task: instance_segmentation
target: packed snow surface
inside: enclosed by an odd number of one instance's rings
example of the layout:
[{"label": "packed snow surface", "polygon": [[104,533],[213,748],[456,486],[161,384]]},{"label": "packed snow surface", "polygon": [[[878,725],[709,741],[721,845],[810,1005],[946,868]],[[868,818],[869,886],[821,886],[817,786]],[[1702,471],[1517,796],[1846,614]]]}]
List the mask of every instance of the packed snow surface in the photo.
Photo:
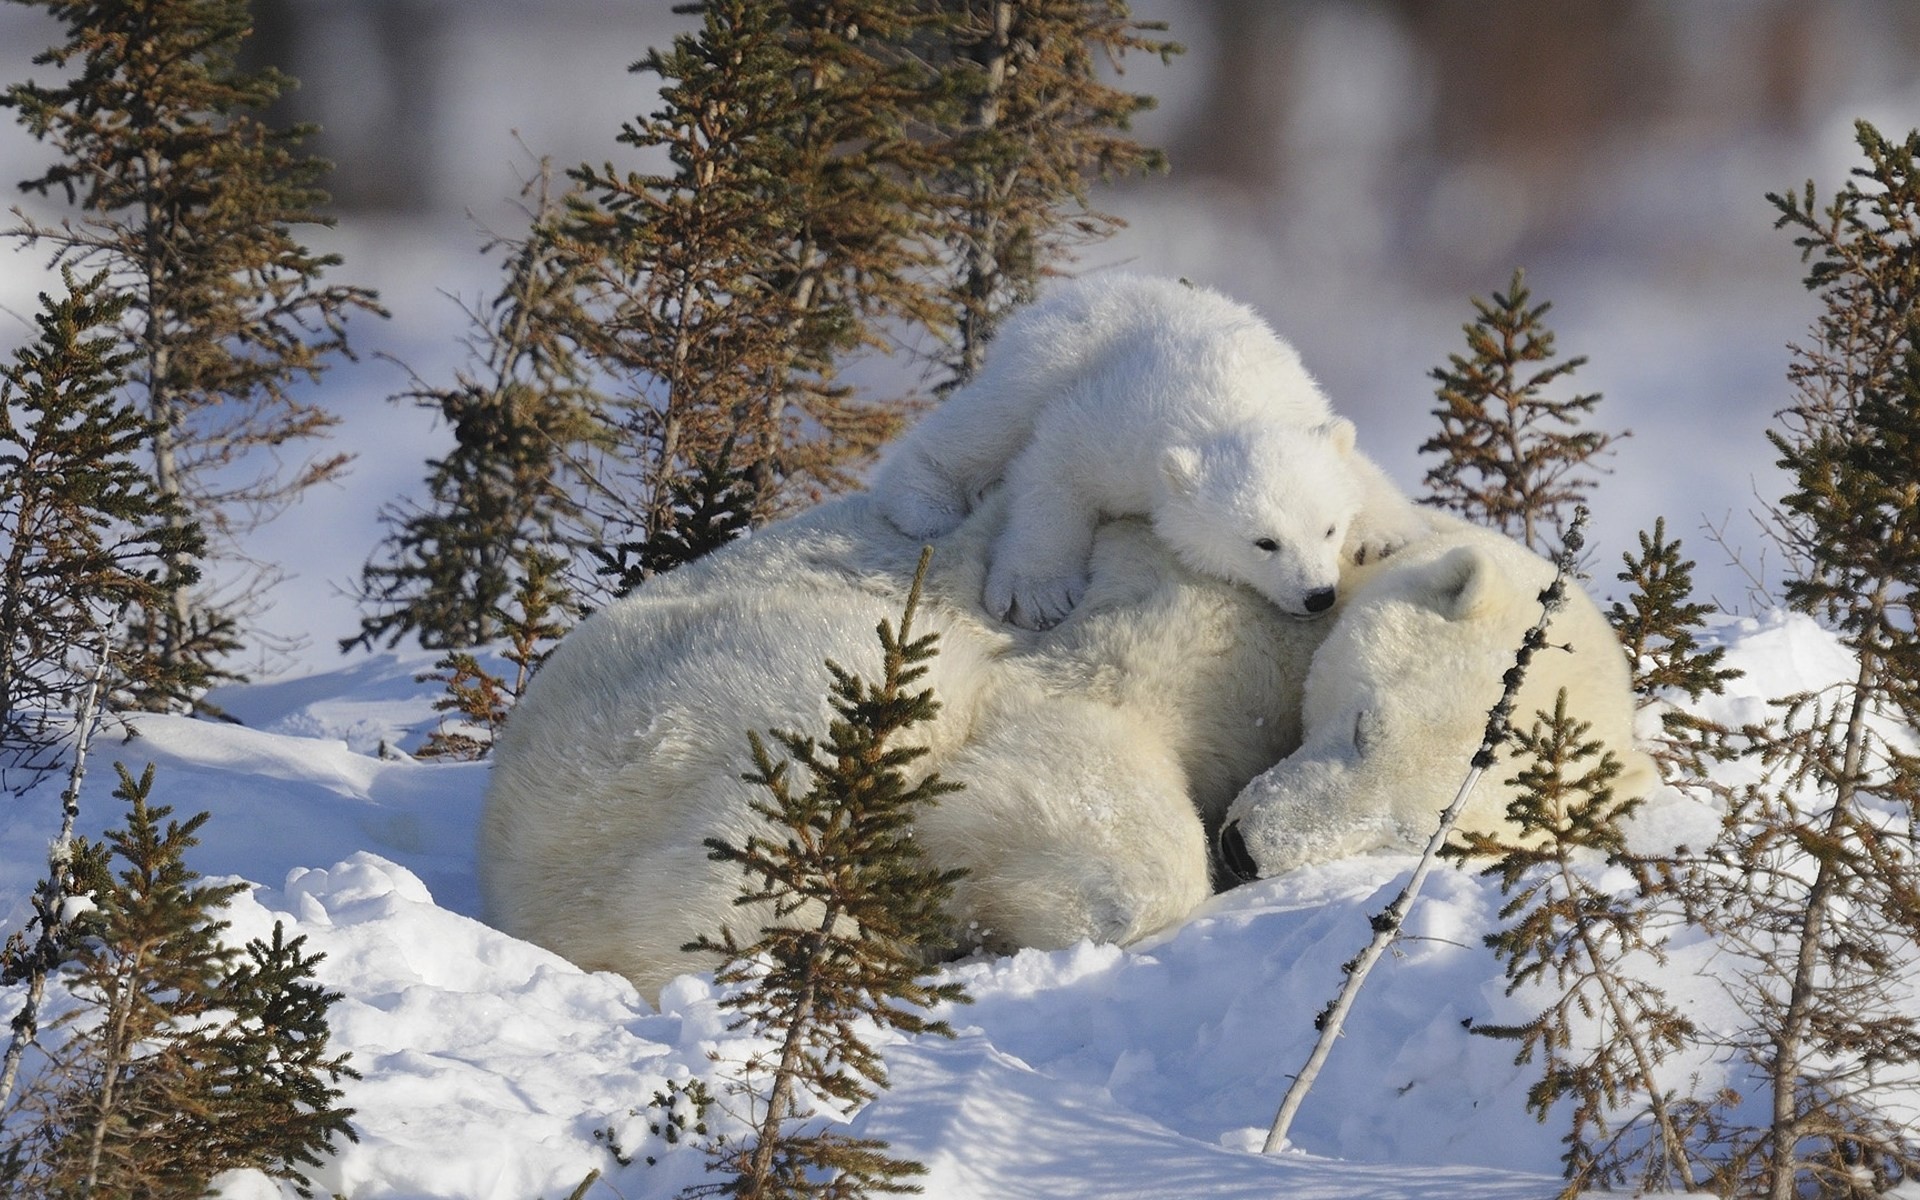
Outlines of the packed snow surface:
[{"label": "packed snow surface", "polygon": [[[1395,951],[1372,976],[1282,1155],[1257,1153],[1276,1105],[1315,1037],[1312,1025],[1368,927],[1411,870],[1412,858],[1383,854],[1307,869],[1221,894],[1180,926],[1130,948],[1090,944],[952,965],[975,1002],[948,1012],[956,1038],[879,1036],[893,1085],[850,1123],[926,1166],[925,1195],[946,1200],[1295,1197],[1352,1200],[1523,1200],[1557,1193],[1562,1119],[1536,1122],[1522,1106],[1538,1067],[1514,1064],[1513,1044],[1474,1034],[1472,1026],[1527,1018],[1540,998],[1511,995],[1481,936],[1497,924],[1498,886],[1459,869],[1436,873]],[[110,763],[157,764],[156,801],[213,815],[190,862],[201,872],[255,883],[229,910],[235,938],[263,936],[279,921],[326,955],[318,975],[345,997],[333,1007],[332,1034],[364,1078],[345,1084],[360,1142],[344,1145],[316,1178],[321,1193],[362,1199],[558,1200],[598,1171],[587,1198],[669,1197],[704,1175],[701,1149],[652,1134],[655,1095],[698,1078],[737,1113],[746,1101],[726,1091],[730,1071],[757,1043],[730,1025],[709,977],[682,977],[651,1007],[622,978],[586,972],[480,922],[471,853],[486,766],[416,762],[405,756],[433,725],[427,656],[383,655],[313,678],[224,690],[216,700],[245,725],[151,716],[97,738],[82,822],[91,831],[119,819]],[[1729,621],[1719,632],[1749,676],[1718,704],[1723,717],[1747,713],[1762,695],[1822,685],[1846,672],[1846,655],[1807,619]],[[58,819],[55,784],[0,808],[0,927],[18,928]],[[1710,944],[1678,937],[1660,981],[1703,1024],[1728,1019]],[[1711,833],[1712,815],[1674,792],[1649,804],[1635,838],[1670,845]],[[1673,1061],[1674,1085],[1712,1086],[1729,1068],[1706,1058]],[[260,1175],[224,1179],[228,1200],[292,1196]],[[709,1127],[734,1132],[739,1118],[714,1111]],[[18,989],[0,993],[0,1015],[18,1005]]]}]

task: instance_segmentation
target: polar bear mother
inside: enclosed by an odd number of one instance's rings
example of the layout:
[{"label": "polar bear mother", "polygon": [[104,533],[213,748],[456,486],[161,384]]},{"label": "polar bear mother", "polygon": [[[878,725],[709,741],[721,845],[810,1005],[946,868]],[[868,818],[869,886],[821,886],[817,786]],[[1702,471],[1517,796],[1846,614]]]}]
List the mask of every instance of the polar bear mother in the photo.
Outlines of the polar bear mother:
[{"label": "polar bear mother", "polygon": [[[1002,518],[993,499],[939,544],[916,628],[941,635],[928,678],[943,709],[920,733],[930,752],[918,765],[967,785],[921,817],[916,831],[935,866],[967,868],[949,910],[961,939],[995,950],[1135,939],[1183,918],[1211,892],[1209,847],[1217,835],[1240,872],[1265,875],[1368,850],[1417,845],[1452,795],[1551,567],[1504,538],[1439,513],[1425,515],[1429,533],[1401,555],[1350,570],[1342,612],[1326,622],[1294,622],[1248,590],[1186,569],[1141,520],[1110,522],[1096,533],[1088,595],[1068,620],[1044,634],[1008,628],[979,606],[984,550]],[[746,731],[775,727],[822,731],[829,716],[824,657],[872,677],[878,673],[877,622],[899,618],[920,548],[859,496],[831,503],[655,580],[581,624],[556,648],[516,710],[495,754],[478,867],[490,921],[590,968],[620,971],[650,993],[675,974],[715,965],[681,948],[700,935],[757,930],[769,914],[736,906],[739,869],[707,858],[705,838],[739,842],[765,828],[751,810]],[[1521,699],[1522,718],[1567,686],[1572,710],[1629,766],[1616,785],[1637,793],[1653,785],[1650,763],[1631,746],[1632,700],[1617,640],[1589,599],[1576,593],[1549,636],[1575,649],[1539,657]],[[1502,820],[1511,767],[1491,770],[1463,823],[1488,829]]]},{"label": "polar bear mother", "polygon": [[[1110,522],[1094,538],[1091,587],[1071,619],[1046,634],[1010,628],[987,616],[979,602],[986,545],[1002,518],[992,501],[937,545],[916,630],[940,634],[927,680],[943,708],[920,733],[930,752],[915,766],[966,784],[916,821],[916,834],[934,865],[967,868],[949,909],[962,939],[993,949],[1064,947],[1085,938],[1125,943],[1180,919],[1211,892],[1209,844],[1240,787],[1299,744],[1300,677],[1329,623],[1289,621],[1251,591],[1185,570],[1141,521]],[[866,497],[847,497],[775,526],[649,583],[581,624],[554,650],[522,700],[496,749],[478,862],[489,920],[586,967],[622,972],[650,993],[675,974],[715,965],[681,947],[726,926],[750,935],[769,914],[735,906],[740,869],[708,859],[705,838],[740,842],[765,828],[751,810],[746,732],[776,727],[822,733],[828,720],[826,658],[873,678],[880,671],[876,623],[899,618],[922,543],[897,531]]]}]

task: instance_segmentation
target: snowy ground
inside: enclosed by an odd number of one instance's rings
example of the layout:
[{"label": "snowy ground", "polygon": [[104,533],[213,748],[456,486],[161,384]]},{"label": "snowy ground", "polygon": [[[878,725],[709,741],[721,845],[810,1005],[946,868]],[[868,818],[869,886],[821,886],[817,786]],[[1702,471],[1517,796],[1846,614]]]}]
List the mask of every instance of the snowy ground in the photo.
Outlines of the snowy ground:
[{"label": "snowy ground", "polygon": [[[1480,942],[1500,903],[1492,883],[1450,869],[1435,875],[1396,953],[1372,976],[1348,1030],[1293,1130],[1297,1151],[1271,1158],[1256,1153],[1274,1107],[1312,1040],[1311,1020],[1412,860],[1379,855],[1306,870],[1219,896],[1184,924],[1132,949],[1090,945],[955,966],[977,1002],[950,1014],[958,1038],[885,1040],[894,1086],[854,1121],[927,1166],[926,1195],[951,1200],[1269,1197],[1452,1200],[1548,1197],[1557,1191],[1559,1120],[1539,1125],[1521,1107],[1535,1069],[1512,1063],[1512,1045],[1471,1034],[1466,1026],[1530,1016],[1527,999],[1506,997],[1499,967]],[[648,1100],[670,1082],[702,1078],[721,1091],[721,1068],[750,1049],[726,1024],[709,979],[688,976],[667,987],[657,1012],[621,979],[582,971],[479,922],[471,849],[486,767],[382,758],[382,747],[412,747],[432,724],[424,657],[387,655],[312,678],[232,689],[218,697],[246,727],[151,716],[132,735],[99,739],[83,822],[96,830],[113,814],[111,761],[159,765],[155,796],[181,813],[212,810],[194,866],[259,884],[231,912],[236,937],[263,936],[278,919],[327,956],[318,973],[346,997],[334,1007],[333,1034],[365,1077],[347,1088],[361,1142],[343,1147],[318,1180],[322,1191],[358,1199],[558,1200],[598,1169],[589,1198],[669,1197],[702,1174],[702,1155],[647,1132]],[[1730,717],[1780,691],[1817,684],[1845,672],[1845,655],[1804,618],[1731,622],[1723,631],[1750,677],[1718,707]],[[51,787],[0,809],[0,926],[18,926],[56,818]],[[1703,1024],[1725,1015],[1708,943],[1677,944],[1661,982]],[[1659,841],[1698,836],[1709,816],[1671,793],[1651,804],[1641,836]],[[1673,1063],[1675,1083],[1715,1084],[1725,1067],[1707,1060]],[[228,1181],[229,1200],[280,1197],[277,1187],[257,1176]]]}]

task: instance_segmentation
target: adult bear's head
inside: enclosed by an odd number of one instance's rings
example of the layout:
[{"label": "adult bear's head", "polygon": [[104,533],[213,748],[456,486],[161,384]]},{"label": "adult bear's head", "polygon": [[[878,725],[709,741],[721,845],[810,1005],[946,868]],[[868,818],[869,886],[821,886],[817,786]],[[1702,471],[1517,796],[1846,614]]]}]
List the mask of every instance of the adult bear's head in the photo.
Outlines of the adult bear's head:
[{"label": "adult bear's head", "polygon": [[[1362,579],[1315,656],[1304,689],[1302,746],[1241,791],[1221,835],[1221,857],[1241,877],[1273,875],[1302,865],[1382,848],[1414,848],[1424,844],[1465,777],[1522,638],[1540,614],[1540,593],[1552,577],[1552,566],[1502,536],[1435,514],[1436,537],[1409,549]],[[1658,782],[1653,765],[1632,743],[1633,700],[1625,657],[1608,623],[1589,598],[1576,590],[1548,627],[1548,647],[1535,655],[1517,699],[1513,723],[1527,726],[1566,689],[1569,709],[1622,764],[1615,791],[1642,796]],[[1503,753],[1480,781],[1459,823],[1466,829],[1493,829],[1503,820],[1517,766]]]}]

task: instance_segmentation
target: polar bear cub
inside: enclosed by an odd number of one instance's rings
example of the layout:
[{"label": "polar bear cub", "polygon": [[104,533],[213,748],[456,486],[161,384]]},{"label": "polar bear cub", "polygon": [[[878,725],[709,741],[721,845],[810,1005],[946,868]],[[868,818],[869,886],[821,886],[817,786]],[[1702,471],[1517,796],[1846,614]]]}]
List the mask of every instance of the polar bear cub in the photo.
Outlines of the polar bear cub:
[{"label": "polar bear cub", "polygon": [[873,487],[881,510],[895,526],[912,537],[935,538],[954,529],[986,489],[1001,481],[1008,494],[1008,521],[991,552],[982,603],[996,617],[1027,628],[1046,629],[1070,613],[1084,593],[1094,528],[1102,518],[1143,515],[1179,558],[1194,570],[1251,586],[1292,617],[1315,617],[1334,606],[1341,563],[1383,556],[1421,532],[1417,511],[1357,448],[1352,423],[1335,415],[1292,349],[1248,308],[1210,290],[1164,279],[1115,274],[1073,282],[1007,322],[977,377],[907,433],[878,470]]}]

